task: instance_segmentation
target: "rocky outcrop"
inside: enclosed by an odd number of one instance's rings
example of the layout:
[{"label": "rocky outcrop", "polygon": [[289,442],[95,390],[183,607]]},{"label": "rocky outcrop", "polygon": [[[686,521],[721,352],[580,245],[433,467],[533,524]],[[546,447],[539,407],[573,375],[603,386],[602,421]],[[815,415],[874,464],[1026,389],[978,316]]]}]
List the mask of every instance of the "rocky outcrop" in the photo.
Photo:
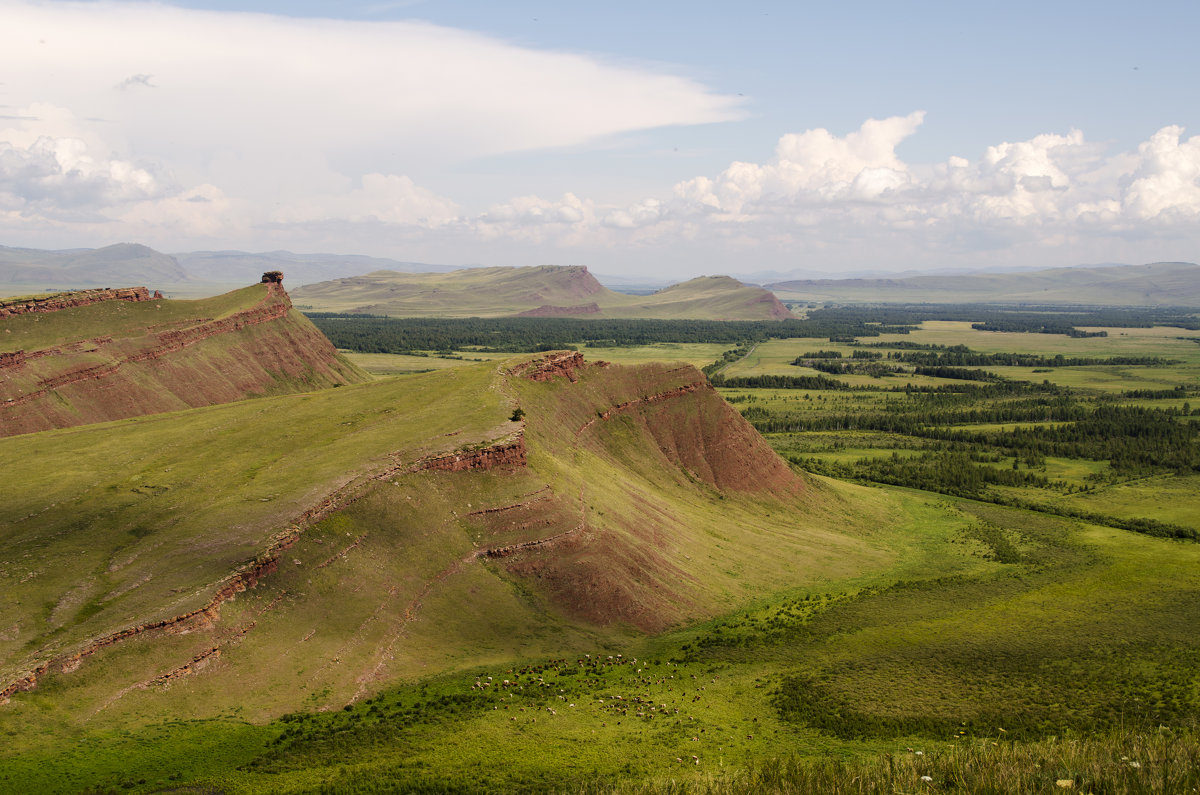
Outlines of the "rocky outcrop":
[{"label": "rocky outcrop", "polygon": [[129,288],[108,288],[67,292],[45,297],[8,299],[0,299],[0,318],[28,314],[52,312],[68,308],[85,306],[106,301],[119,300],[135,302],[148,301],[162,298],[161,293],[156,291],[152,297],[146,287],[133,287]]},{"label": "rocky outcrop", "polygon": [[754,301],[761,304],[765,303],[769,306],[768,315],[770,319],[777,320],[794,319],[795,315],[782,303],[774,293],[766,292]]},{"label": "rocky outcrop", "polygon": [[168,331],[158,335],[158,344],[152,348],[130,357],[127,361],[133,362],[154,359],[217,336],[238,331],[245,327],[280,319],[288,314],[292,306],[287,294],[278,283],[270,283],[269,298],[254,308],[233,314],[228,317],[203,323],[181,330]]},{"label": "rocky outcrop", "polygon": [[577,371],[585,366],[583,353],[578,352],[555,352],[545,356],[533,359],[516,366],[509,371],[510,375],[528,378],[535,381],[547,381],[558,376],[562,376],[573,382],[578,381]]},{"label": "rocky outcrop", "polygon": [[443,471],[456,472],[474,470],[489,470],[499,467],[526,467],[526,450],[523,436],[518,436],[514,441],[506,442],[474,450],[462,451],[423,460],[412,467],[410,471]]},{"label": "rocky outcrop", "polygon": [[507,557],[523,551],[545,547],[563,539],[577,534],[581,528],[576,527],[550,537],[498,547],[479,550],[475,553],[477,557],[484,557],[494,559]]},{"label": "rocky outcrop", "polygon": [[698,381],[675,388],[621,403],[599,414],[599,419],[606,420],[610,418],[613,413],[626,411],[636,406],[673,399],[701,389],[713,389],[706,381]]}]

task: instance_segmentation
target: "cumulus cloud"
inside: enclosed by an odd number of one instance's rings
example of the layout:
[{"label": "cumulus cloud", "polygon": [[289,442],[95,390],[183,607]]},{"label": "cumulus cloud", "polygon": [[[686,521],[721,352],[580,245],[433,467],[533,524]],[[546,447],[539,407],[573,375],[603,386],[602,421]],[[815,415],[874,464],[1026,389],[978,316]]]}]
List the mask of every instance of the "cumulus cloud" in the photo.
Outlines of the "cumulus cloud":
[{"label": "cumulus cloud", "polygon": [[673,235],[689,220],[737,237],[750,227],[781,234],[822,224],[880,230],[944,229],[967,234],[972,229],[1092,229],[1106,223],[1118,230],[1151,218],[1162,223],[1181,223],[1200,215],[1200,136],[1181,141],[1182,128],[1165,127],[1140,146],[1137,153],[1107,153],[1104,147],[1087,141],[1080,130],[991,145],[974,160],[955,155],[938,164],[908,164],[899,159],[895,147],[917,131],[925,115],[919,111],[906,116],[868,120],[857,130],[839,137],[822,128],[781,136],[773,159],[764,163],[735,162],[716,177],[701,176],[679,183],[667,201],[647,200],[603,214],[607,226],[626,228],[658,227]]},{"label": "cumulus cloud", "polygon": [[1138,147],[1139,165],[1122,201],[1124,211],[1135,218],[1183,222],[1194,222],[1200,213],[1200,136],[1194,136],[1186,141],[1180,141],[1184,129],[1178,126],[1170,126],[1162,129]]},{"label": "cumulus cloud", "polygon": [[[99,212],[103,209],[160,195],[164,190],[158,178],[150,171],[127,160],[113,157],[97,147],[95,138],[81,131],[69,113],[57,108],[42,105],[32,107],[17,117],[22,126],[0,129],[0,205],[9,210],[58,216],[66,216]],[[58,128],[59,134],[47,134],[36,129],[44,118],[50,120],[50,126]]]},{"label": "cumulus cloud", "polygon": [[506,239],[535,244],[552,242],[558,245],[572,245],[584,242],[597,223],[595,204],[581,199],[571,192],[556,200],[549,200],[534,196],[515,197],[504,203],[496,205],[472,219],[465,219],[466,229],[484,241],[490,241]]},{"label": "cumulus cloud", "polygon": [[[1075,130],[991,145],[973,159],[955,155],[935,164],[906,163],[896,154],[897,145],[918,131],[925,115],[918,111],[906,116],[867,121],[858,129],[840,137],[823,128],[781,136],[772,159],[764,163],[735,162],[715,176],[700,176],[678,183],[670,194],[613,207],[591,202],[588,217],[570,228],[569,240],[601,250],[622,246],[720,251],[735,262],[751,251],[777,262],[791,250],[826,258],[841,251],[845,262],[885,262],[903,255],[908,263],[950,253],[971,257],[987,252],[1074,251],[1077,258],[1111,258],[1124,242],[1143,240],[1151,229],[1172,240],[1198,242],[1195,222],[1200,212],[1200,137],[1183,140],[1180,127],[1164,127],[1133,152],[1110,152]],[[509,212],[504,231],[513,238],[535,234],[538,240],[564,245],[568,237],[553,233],[551,203],[527,196],[520,203],[538,212]]]},{"label": "cumulus cloud", "polygon": [[734,162],[715,181],[701,176],[675,186],[675,196],[682,200],[735,215],[770,205],[810,202],[851,201],[875,201],[910,184],[907,166],[896,156],[896,146],[916,131],[925,116],[922,110],[908,116],[866,121],[859,130],[840,138],[822,128],[782,136],[777,145],[774,160],[766,164]]}]

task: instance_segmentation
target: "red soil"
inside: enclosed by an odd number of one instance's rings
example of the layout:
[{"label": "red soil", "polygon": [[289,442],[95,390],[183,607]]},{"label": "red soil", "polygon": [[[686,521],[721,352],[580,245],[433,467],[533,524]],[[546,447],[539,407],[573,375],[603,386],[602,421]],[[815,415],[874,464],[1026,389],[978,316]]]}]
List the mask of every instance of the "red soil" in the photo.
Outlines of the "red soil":
[{"label": "red soil", "polygon": [[562,376],[573,382],[577,382],[577,371],[584,366],[584,358],[582,353],[576,352],[555,352],[545,356],[533,359],[516,366],[509,371],[509,375],[527,378],[536,381],[547,381],[557,376]]},{"label": "red soil", "polygon": [[413,466],[410,471],[430,470],[456,472],[475,470],[488,470],[498,467],[524,467],[526,463],[526,451],[523,436],[518,436],[515,441],[495,445],[475,450],[457,452],[424,460]]},{"label": "red soil", "polygon": [[[549,385],[524,387],[541,393],[530,404],[525,433],[481,449],[441,455],[414,462],[394,461],[379,472],[352,480],[304,512],[258,559],[229,576],[203,607],[168,619],[129,627],[97,639],[76,652],[46,662],[0,691],[0,702],[35,685],[48,670],[72,671],[87,657],[118,642],[149,633],[184,633],[210,627],[220,618],[221,605],[275,572],[281,555],[296,543],[305,528],[361,498],[375,481],[384,481],[401,472],[470,472],[527,467],[526,434],[550,456],[595,455],[622,465],[628,474],[624,501],[592,517],[586,498],[586,483],[568,497],[546,485],[509,504],[481,507],[466,514],[485,531],[485,540],[473,555],[452,563],[425,591],[474,560],[486,558],[533,585],[568,615],[599,625],[622,623],[649,632],[661,631],[685,617],[699,614],[697,585],[681,564],[692,531],[672,514],[672,503],[656,496],[660,484],[719,490],[786,497],[802,494],[806,486],[737,412],[720,398],[696,368],[659,365],[623,367],[584,363],[582,354],[558,352],[515,366],[509,376],[544,383],[561,377],[570,382],[545,393]],[[220,653],[219,643],[153,681],[165,682],[188,673]],[[320,566],[347,555],[360,543],[360,537]]]},{"label": "red soil", "polygon": [[[280,385],[281,378],[311,388],[351,382],[358,376],[345,365],[327,339],[293,309],[281,282],[268,282],[262,302],[251,308],[217,320],[202,319],[185,328],[174,328],[114,342],[111,336],[79,341],[37,351],[18,351],[0,356],[0,436],[4,436],[239,400],[254,394],[290,389]],[[96,351],[102,350],[107,362],[95,363]],[[86,364],[72,364],[81,357]]]},{"label": "red soil", "polygon": [[121,300],[135,302],[154,300],[163,298],[157,290],[152,297],[146,287],[134,287],[132,288],[109,288],[67,292],[42,298],[0,300],[0,317],[57,311],[63,309],[84,306],[110,300]]}]

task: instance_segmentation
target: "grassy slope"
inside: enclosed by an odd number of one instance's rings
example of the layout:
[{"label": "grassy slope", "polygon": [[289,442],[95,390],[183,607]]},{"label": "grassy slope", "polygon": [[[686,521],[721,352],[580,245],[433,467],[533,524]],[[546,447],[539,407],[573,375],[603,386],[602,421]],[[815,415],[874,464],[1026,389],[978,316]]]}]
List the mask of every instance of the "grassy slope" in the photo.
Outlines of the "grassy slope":
[{"label": "grassy slope", "polygon": [[[32,314],[0,319],[0,352],[22,350],[28,353],[50,349],[53,353],[4,370],[0,398],[13,399],[41,390],[46,382],[90,368],[118,368],[98,380],[77,380],[59,385],[47,395],[15,407],[0,405],[0,432],[13,434],[231,401],[251,396],[294,392],[362,380],[366,374],[334,352],[325,339],[299,311],[286,309],[286,297],[268,296],[266,285],[257,285],[212,298],[194,301],[163,300],[143,302],[110,301],[43,314]],[[287,313],[268,322],[249,324],[141,362],[137,358],[162,346],[161,333],[181,331],[263,308],[280,308]]]},{"label": "grassy slope", "polygon": [[[814,479],[784,524],[769,523],[777,508],[752,496],[723,495],[663,461],[662,452],[634,442],[655,426],[682,427],[670,412],[620,418],[583,437],[579,458],[563,454],[580,419],[619,395],[646,391],[616,370],[613,383],[517,382],[514,395],[530,413],[531,481],[527,475],[425,475],[397,481],[310,532],[283,573],[228,606],[216,632],[114,651],[13,701],[0,726],[25,757],[5,760],[9,779],[72,791],[100,781],[139,790],[192,780],[240,791],[374,790],[391,782],[443,780],[501,791],[534,783],[615,777],[686,781],[785,753],[813,756],[900,752],[895,786],[913,791],[927,772],[949,791],[978,775],[1003,775],[1013,791],[1052,788],[1058,779],[1125,781],[1131,789],[1090,785],[1092,791],[1166,791],[1138,776],[1187,774],[1197,763],[1146,756],[1139,737],[1101,745],[1086,770],[1069,749],[1047,748],[1040,767],[981,773],[978,759],[956,773],[942,766],[963,748],[1020,757],[999,729],[1024,738],[1162,722],[1175,729],[1196,715],[1197,547],[1013,510],[894,489],[868,489]],[[620,626],[583,626],[546,598],[544,565],[533,577],[510,560],[461,567],[419,602],[415,622],[394,622],[450,553],[514,532],[504,524],[459,518],[463,505],[501,505],[550,485],[563,497],[553,508],[565,522],[579,506],[566,498],[582,483],[593,535],[619,550],[649,516],[664,527],[653,546],[669,550],[682,530],[689,544],[664,561],[725,618],[646,640]],[[461,708],[434,705],[439,698],[476,698],[472,683],[486,674],[502,680],[522,661],[560,657],[567,650],[655,660],[652,667],[614,669],[600,677],[546,675],[551,690],[512,689]],[[304,708],[337,707],[356,692],[381,640],[392,641],[388,671],[467,670],[389,691],[379,700],[294,723],[246,725],[285,707],[274,698],[303,679]],[[253,622],[259,623],[198,676],[111,696]],[[615,715],[595,697],[645,695],[679,709],[687,723]],[[806,557],[802,544],[832,525],[851,530],[834,562]],[[555,553],[581,581],[594,561],[573,547]],[[137,727],[169,716],[212,716],[224,719]],[[343,558],[315,571],[312,562],[328,560],[365,532],[368,537]],[[449,511],[451,524],[429,531],[432,510]],[[700,677],[684,699],[666,677],[689,680]],[[926,748],[929,761],[906,759],[904,746]],[[633,506],[634,528],[622,521],[615,507]],[[61,752],[68,739],[87,737],[81,751]],[[98,726],[129,726],[133,736],[102,732]],[[888,400],[889,395],[840,395],[847,400]],[[296,728],[280,748],[265,743]],[[1122,755],[1142,762],[1138,770],[1115,760]],[[811,603],[801,598],[821,591],[834,595]],[[701,411],[687,427],[707,426]],[[677,620],[703,618],[684,609]],[[372,600],[384,587],[397,595]],[[730,791],[770,790],[750,784]]]},{"label": "grassy slope", "polygon": [[[896,569],[849,580],[818,582],[761,598],[727,616],[654,639],[597,640],[582,653],[538,655],[537,646],[465,671],[401,686],[353,707],[260,728],[232,719],[246,714],[232,707],[222,719],[196,724],[171,720],[126,734],[91,727],[85,744],[6,759],[7,779],[65,792],[96,782],[143,791],[172,783],[216,786],[231,792],[389,791],[388,787],[447,784],[457,791],[529,791],[627,779],[702,788],[709,776],[731,775],[781,756],[798,755],[811,770],[832,760],[895,753],[894,785],[908,792],[922,787],[917,776],[932,773],[945,791],[971,791],[976,776],[999,778],[998,791],[1050,791],[1061,778],[1135,779],[1091,791],[1159,792],[1155,778],[1195,774],[1196,758],[1161,757],[1144,747],[1144,738],[1123,736],[1091,751],[1086,764],[1074,756],[1075,744],[1027,753],[1007,740],[1166,724],[1170,739],[1198,709],[1194,680],[1199,625],[1197,547],[957,500],[936,500],[901,490],[861,489],[855,496],[863,507],[888,505],[893,519],[880,534],[901,553]],[[154,696],[138,692],[143,720],[155,720],[151,699],[180,701],[220,673],[209,670]],[[978,758],[955,780],[948,761],[963,754],[999,754],[1000,760]],[[1006,756],[1045,753],[1040,767],[1005,767]],[[1020,549],[1020,559],[996,560],[1002,537]],[[743,784],[728,791],[788,791],[786,779],[771,786]],[[32,699],[45,710],[50,693]],[[904,748],[924,750],[926,758],[915,758]]]},{"label": "grassy slope", "polygon": [[446,273],[418,274],[384,271],[306,286],[293,291],[296,303],[307,310],[368,313],[405,317],[493,317],[513,315],[542,307],[578,307],[596,303],[600,311],[574,314],[591,318],[735,319],[771,319],[780,308],[768,291],[744,285],[728,277],[700,277],[647,296],[624,295],[604,288],[581,267],[542,266],[521,268],[475,268]]},{"label": "grassy slope", "polygon": [[0,440],[4,460],[23,463],[0,483],[4,554],[0,566],[5,578],[0,623],[9,628],[0,647],[1,669],[7,682],[40,660],[130,624],[170,617],[205,604],[216,582],[258,553],[305,510],[361,472],[382,467],[394,453],[413,460],[432,451],[487,437],[505,418],[504,408],[487,389],[491,374],[484,368],[441,375],[249,402]]},{"label": "grassy slope", "polygon": [[975,303],[1016,302],[1051,304],[1134,305],[1200,305],[1200,266],[1188,263],[1157,263],[1148,265],[1101,268],[1061,268],[1023,273],[921,276],[896,279],[860,279],[793,281],[769,285],[782,300],[822,300],[897,303],[906,302],[950,303],[969,302]]},{"label": "grassy slope", "polygon": [[0,318],[0,352],[20,350],[33,351],[75,341],[104,336],[123,338],[143,335],[148,327],[184,327],[199,318],[217,319],[252,308],[265,295],[265,285],[255,285],[213,297],[194,301],[165,300],[142,302],[108,301],[51,313],[22,315]]},{"label": "grassy slope", "polygon": [[[642,633],[718,614],[774,590],[860,576],[893,563],[899,553],[872,533],[897,512],[888,500],[851,505],[838,489],[793,482],[797,495],[783,499],[708,485],[714,475],[692,459],[683,470],[664,457],[660,442],[719,443],[730,421],[723,403],[711,393],[615,417],[575,446],[575,431],[599,410],[698,378],[692,368],[588,369],[580,383],[509,381],[491,363],[306,395],[282,397],[0,441],[4,455],[36,462],[3,487],[6,587],[0,624],[13,627],[2,648],[6,680],[42,659],[115,629],[197,608],[227,572],[255,555],[305,508],[356,474],[502,435],[516,426],[507,420],[514,398],[526,409],[530,467],[481,473],[402,472],[383,482],[364,483],[362,498],[310,529],[283,557],[279,572],[222,608],[220,622],[185,634],[138,637],[87,658],[76,673],[46,675],[34,692],[18,694],[0,717],[26,726],[18,745],[28,748],[57,743],[103,725],[227,715],[261,721],[289,710],[337,708],[393,682],[445,670],[585,648],[616,648]],[[544,537],[580,526],[586,529],[561,545],[492,562],[473,559],[475,549]],[[153,681],[215,646],[221,650],[198,674],[159,685]],[[527,501],[540,494],[529,510],[471,516],[474,511]]]}]

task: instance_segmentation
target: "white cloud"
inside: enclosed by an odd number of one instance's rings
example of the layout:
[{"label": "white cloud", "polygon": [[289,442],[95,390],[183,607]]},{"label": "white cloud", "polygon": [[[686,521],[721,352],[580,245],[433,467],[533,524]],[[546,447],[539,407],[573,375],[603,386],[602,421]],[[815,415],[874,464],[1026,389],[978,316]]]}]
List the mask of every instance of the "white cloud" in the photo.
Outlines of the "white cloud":
[{"label": "white cloud", "polygon": [[717,234],[740,235],[749,227],[771,235],[816,226],[873,230],[947,230],[948,234],[971,234],[971,230],[1068,230],[1076,226],[1094,233],[1101,224],[1112,224],[1114,233],[1147,219],[1178,224],[1200,214],[1200,136],[1181,142],[1181,128],[1165,127],[1140,146],[1138,152],[1106,154],[1103,147],[1088,142],[1080,130],[991,145],[974,162],[958,155],[932,166],[905,163],[895,154],[898,143],[916,132],[925,114],[917,112],[905,116],[865,122],[860,129],[839,138],[823,128],[781,137],[773,160],[761,164],[736,161],[715,178],[699,176],[676,185],[670,204],[657,206],[654,213],[636,211],[644,203],[606,213],[611,226],[644,228],[661,222],[669,235],[677,231],[679,219],[701,220]]},{"label": "white cloud", "polygon": [[1123,199],[1123,207],[1126,213],[1136,218],[1175,222],[1194,223],[1200,212],[1200,135],[1181,142],[1183,128],[1176,126],[1170,126],[1162,129],[1139,147],[1140,162]]},{"label": "white cloud", "polygon": [[387,224],[420,226],[431,228],[443,225],[458,218],[459,208],[454,202],[416,184],[409,177],[374,173],[362,176],[359,187],[340,193],[315,196],[298,200],[273,212],[271,220],[279,224],[301,224],[316,221],[336,220],[354,222],[379,222]]},{"label": "white cloud", "polygon": [[525,243],[541,243],[554,242],[560,245],[574,245],[584,241],[597,222],[595,207],[591,202],[584,201],[572,193],[567,193],[557,200],[548,200],[535,196],[516,197],[506,202],[489,208],[486,212],[467,222],[467,228],[482,240],[516,240]]},{"label": "white cloud", "polygon": [[58,216],[96,213],[105,208],[154,197],[165,190],[157,177],[148,170],[123,159],[112,157],[99,146],[96,137],[83,131],[69,112],[48,105],[34,105],[19,111],[17,127],[0,128],[0,206],[13,211]]},{"label": "white cloud", "polygon": [[761,162],[740,161],[620,203],[596,192],[584,173],[554,189],[559,199],[520,194],[479,211],[485,200],[446,188],[482,173],[494,190],[498,175],[473,168],[485,156],[597,144],[628,131],[738,119],[739,101],[662,70],[618,65],[585,55],[534,50],[484,35],[416,22],[356,22],[182,9],[156,3],[0,0],[0,62],[6,111],[0,118],[0,243],[85,245],[137,239],[178,251],[199,243],[247,247],[277,245],[416,256],[407,246],[427,245],[420,255],[434,261],[498,261],[510,250],[543,262],[560,255],[624,264],[626,253],[655,250],[680,261],[778,262],[805,250],[864,264],[908,263],[924,254],[945,258],[1024,247],[1078,252],[1070,257],[1113,259],[1127,241],[1172,239],[1200,245],[1200,137],[1185,138],[1182,127],[1162,127],[1134,151],[1112,152],[1077,130],[1050,132],[929,163],[906,162],[897,151],[924,124],[925,112],[869,120],[850,132],[816,128],[780,136],[772,156]]},{"label": "white cloud", "polygon": [[140,153],[166,155],[202,168],[208,156],[226,147],[255,152],[265,171],[282,166],[297,149],[315,149],[340,158],[372,157],[385,161],[393,173],[410,172],[413,162],[454,162],[490,154],[577,145],[615,134],[663,126],[728,120],[739,117],[738,98],[719,95],[684,77],[604,62],[584,55],[534,50],[483,35],[420,22],[301,19],[245,13],[201,11],[140,2],[38,2],[1,1],[0,70],[9,78],[8,95],[23,103],[43,101],[72,109],[79,117],[111,118]]},{"label": "white cloud", "polygon": [[[572,229],[572,239],[598,251],[697,248],[737,262],[756,250],[764,261],[788,260],[789,251],[856,264],[904,264],[952,255],[958,263],[1007,251],[1012,258],[1058,252],[1077,261],[1108,259],[1136,249],[1154,225],[1162,243],[1177,246],[1180,240],[1200,243],[1195,221],[1200,212],[1200,136],[1181,142],[1181,128],[1165,127],[1133,152],[1110,153],[1077,130],[988,146],[974,161],[957,155],[935,165],[905,163],[896,153],[897,145],[917,131],[924,114],[917,112],[905,116],[865,122],[860,129],[840,137],[822,128],[781,137],[773,158],[765,163],[735,162],[715,177],[699,176],[677,184],[668,199],[648,198],[621,207],[596,206],[592,222]],[[526,197],[525,204],[537,205],[537,197]]]}]

